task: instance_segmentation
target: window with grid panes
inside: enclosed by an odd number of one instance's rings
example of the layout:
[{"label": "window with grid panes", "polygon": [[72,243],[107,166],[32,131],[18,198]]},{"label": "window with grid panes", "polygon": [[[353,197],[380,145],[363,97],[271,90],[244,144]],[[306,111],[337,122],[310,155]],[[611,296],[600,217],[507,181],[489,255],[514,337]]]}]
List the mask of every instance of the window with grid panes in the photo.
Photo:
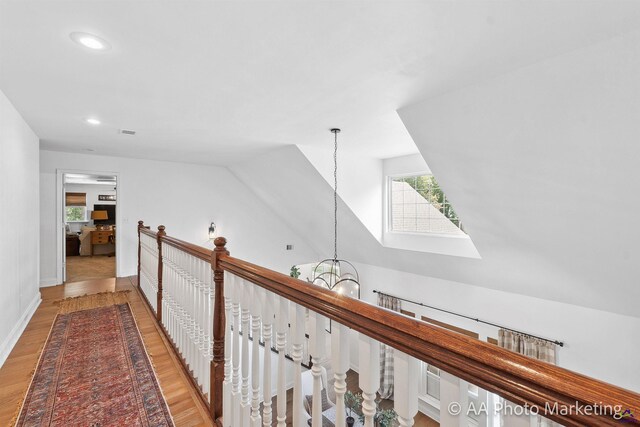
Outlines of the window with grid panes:
[{"label": "window with grid panes", "polygon": [[390,222],[389,227],[390,231],[398,232],[435,233],[457,235],[465,235],[463,226],[451,203],[442,190],[433,175],[418,175],[414,176],[392,177],[389,181],[389,196]]}]

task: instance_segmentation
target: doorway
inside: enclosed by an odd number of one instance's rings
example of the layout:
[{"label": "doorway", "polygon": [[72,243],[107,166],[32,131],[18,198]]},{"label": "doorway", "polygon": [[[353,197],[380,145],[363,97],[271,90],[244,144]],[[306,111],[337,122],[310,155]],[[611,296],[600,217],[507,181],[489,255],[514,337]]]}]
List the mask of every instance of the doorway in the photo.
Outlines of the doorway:
[{"label": "doorway", "polygon": [[111,278],[116,277],[117,253],[117,208],[118,178],[116,174],[63,172],[61,176],[62,180],[62,216],[64,227],[64,235],[62,251],[62,282],[70,283],[94,279]]}]

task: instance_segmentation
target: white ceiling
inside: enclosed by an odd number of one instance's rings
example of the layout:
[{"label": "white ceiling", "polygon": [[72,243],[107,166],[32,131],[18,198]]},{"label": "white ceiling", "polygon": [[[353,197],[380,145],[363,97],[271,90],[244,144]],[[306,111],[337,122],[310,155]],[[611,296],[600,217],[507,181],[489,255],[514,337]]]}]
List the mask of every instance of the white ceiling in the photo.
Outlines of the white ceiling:
[{"label": "white ceiling", "polygon": [[[362,2],[294,1],[286,2],[122,1],[0,1],[0,87],[41,139],[43,148],[66,151],[94,150],[99,154],[225,165],[284,144],[330,144],[327,128],[342,126],[341,142],[379,159],[418,152],[395,110],[418,101],[636,28],[640,12],[639,1],[414,1]],[[69,32],[87,31],[107,39],[114,48],[105,52],[91,52],[69,41]],[[82,121],[89,116],[99,117],[104,124],[93,128]],[[119,135],[120,128],[137,130],[136,136]]]}]

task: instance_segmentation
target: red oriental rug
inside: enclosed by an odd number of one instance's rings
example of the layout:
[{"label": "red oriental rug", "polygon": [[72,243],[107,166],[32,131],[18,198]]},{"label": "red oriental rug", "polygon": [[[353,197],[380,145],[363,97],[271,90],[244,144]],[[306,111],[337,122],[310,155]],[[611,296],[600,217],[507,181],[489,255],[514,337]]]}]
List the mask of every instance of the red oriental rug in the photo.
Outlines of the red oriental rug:
[{"label": "red oriental rug", "polygon": [[90,426],[94,427],[117,426],[174,426],[172,419],[152,367],[128,303],[57,315],[16,423],[17,427],[36,426]]}]

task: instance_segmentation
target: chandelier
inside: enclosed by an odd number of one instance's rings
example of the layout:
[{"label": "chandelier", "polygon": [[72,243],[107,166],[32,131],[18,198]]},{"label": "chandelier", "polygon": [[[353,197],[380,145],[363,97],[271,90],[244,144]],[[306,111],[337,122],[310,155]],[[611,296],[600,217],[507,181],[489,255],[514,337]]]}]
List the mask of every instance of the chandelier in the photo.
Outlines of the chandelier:
[{"label": "chandelier", "polygon": [[359,274],[351,262],[337,258],[338,254],[337,243],[338,239],[337,200],[337,151],[338,147],[337,142],[337,136],[340,131],[337,127],[330,130],[334,135],[334,189],[333,193],[334,211],[334,253],[333,258],[324,259],[313,268],[312,273],[312,283],[354,298],[360,298]]}]

